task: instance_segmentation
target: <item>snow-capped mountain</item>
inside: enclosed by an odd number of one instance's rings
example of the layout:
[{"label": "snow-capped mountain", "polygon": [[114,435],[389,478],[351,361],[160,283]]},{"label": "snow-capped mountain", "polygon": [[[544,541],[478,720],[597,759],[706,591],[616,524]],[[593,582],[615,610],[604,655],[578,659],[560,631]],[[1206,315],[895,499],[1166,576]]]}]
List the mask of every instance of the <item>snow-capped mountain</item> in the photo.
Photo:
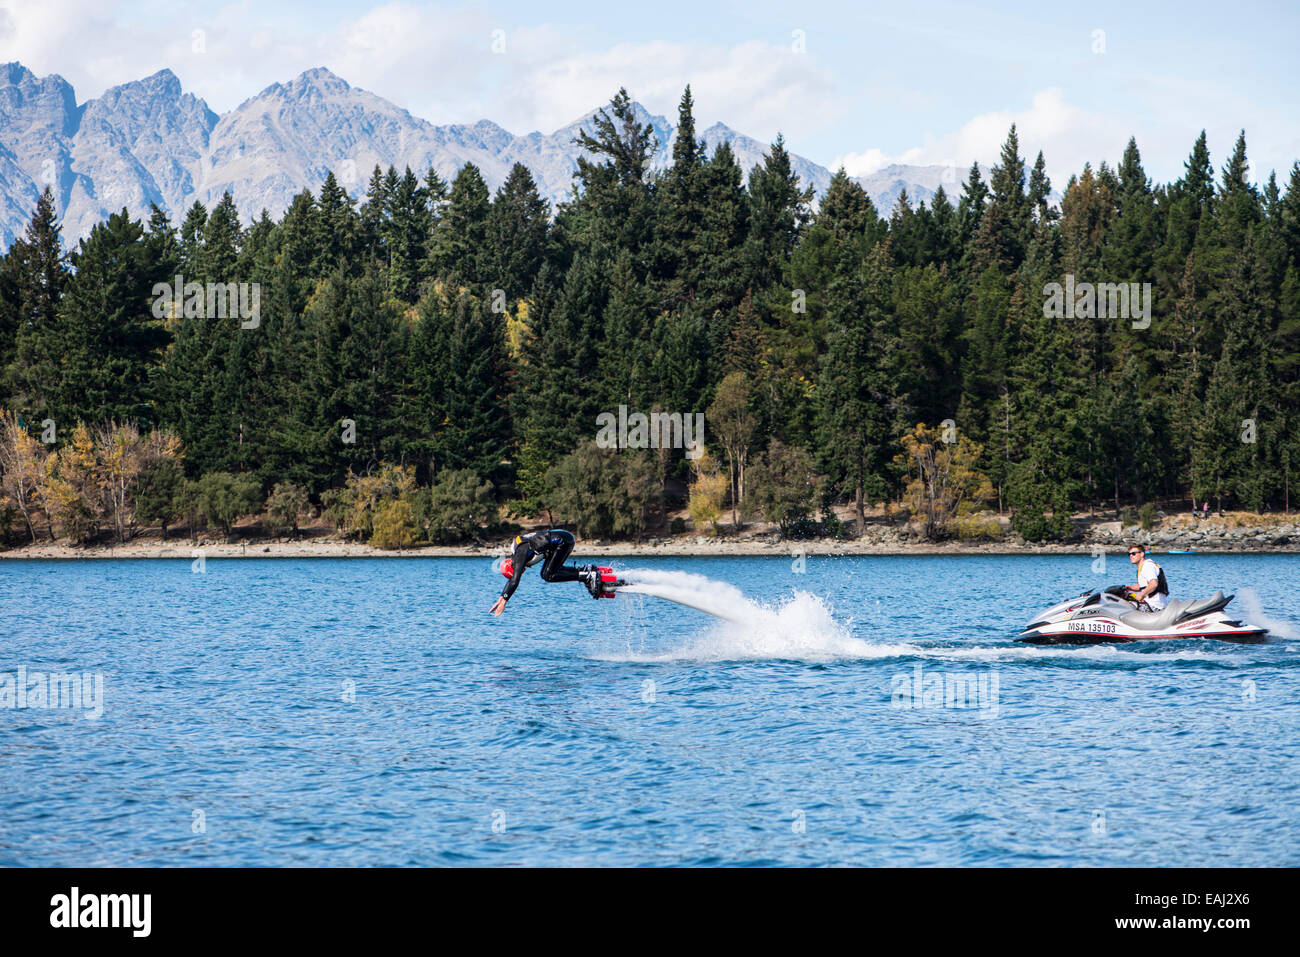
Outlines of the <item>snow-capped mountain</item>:
[{"label": "snow-capped mountain", "polygon": [[[0,247],[7,247],[27,227],[38,196],[47,184],[53,187],[67,244],[87,235],[94,223],[125,207],[135,216],[145,216],[154,202],[177,222],[197,199],[210,207],[229,189],[246,222],[264,209],[277,218],[302,189],[317,190],[329,169],[354,196],[362,195],[374,165],[410,167],[420,176],[431,165],[448,180],[467,162],[476,163],[491,188],[501,185],[515,161],[529,167],[543,196],[556,203],[569,197],[580,148],[572,142],[580,129],[592,130],[596,109],[555,132],[515,135],[486,119],[474,124],[434,125],[381,97],[352,86],[325,68],[308,70],[288,83],[273,84],[220,117],[200,99],[183,91],[179,80],[169,69],[116,87],[78,106],[72,85],[57,75],[39,78],[19,63],[0,65]],[[885,215],[904,187],[913,202],[928,200],[941,181],[951,196],[959,186],[948,168],[893,166],[859,180]],[[762,160],[769,146],[717,122],[702,133],[710,151],[727,141],[745,173]],[[636,105],[639,121],[652,125],[660,147],[653,166],[668,165],[676,128],[665,118]],[[823,193],[831,177],[827,168],[791,154],[801,181]]]}]

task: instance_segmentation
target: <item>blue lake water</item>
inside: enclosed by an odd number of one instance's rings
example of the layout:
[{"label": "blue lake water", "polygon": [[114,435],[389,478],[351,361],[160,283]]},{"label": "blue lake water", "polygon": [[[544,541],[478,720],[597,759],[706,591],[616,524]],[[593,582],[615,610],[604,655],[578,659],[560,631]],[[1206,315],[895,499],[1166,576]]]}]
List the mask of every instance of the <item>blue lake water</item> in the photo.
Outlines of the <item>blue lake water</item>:
[{"label": "blue lake water", "polygon": [[[188,561],[0,562],[0,674],[73,672],[103,675],[102,716],[66,708],[0,708],[0,865],[1300,865],[1300,556],[1161,556],[1176,597],[1199,597],[1220,587],[1239,593],[1231,609],[1278,631],[1259,647],[1203,642],[1084,648],[1026,648],[1012,639],[1033,612],[1065,596],[1132,577],[1121,554],[1099,575],[1090,556],[808,558],[802,574],[790,558],[615,560],[616,566],[683,570],[731,584],[767,610],[738,625],[644,595],[594,603],[577,584],[544,585],[531,570],[501,620],[486,614],[502,583],[488,559],[214,560],[196,574]],[[909,698],[910,688],[968,678],[985,693],[962,709]]]}]

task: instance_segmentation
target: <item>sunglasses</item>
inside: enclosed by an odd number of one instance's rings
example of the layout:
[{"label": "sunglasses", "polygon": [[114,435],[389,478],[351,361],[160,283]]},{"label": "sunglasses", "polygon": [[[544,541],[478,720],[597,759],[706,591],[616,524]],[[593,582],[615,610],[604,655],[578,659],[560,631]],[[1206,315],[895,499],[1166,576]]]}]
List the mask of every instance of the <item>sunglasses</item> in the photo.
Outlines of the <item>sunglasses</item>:
[{"label": "sunglasses", "polygon": [[1130,551],[1128,552],[1129,556],[1137,555],[1142,554],[1142,552],[1134,550],[1135,551]]}]

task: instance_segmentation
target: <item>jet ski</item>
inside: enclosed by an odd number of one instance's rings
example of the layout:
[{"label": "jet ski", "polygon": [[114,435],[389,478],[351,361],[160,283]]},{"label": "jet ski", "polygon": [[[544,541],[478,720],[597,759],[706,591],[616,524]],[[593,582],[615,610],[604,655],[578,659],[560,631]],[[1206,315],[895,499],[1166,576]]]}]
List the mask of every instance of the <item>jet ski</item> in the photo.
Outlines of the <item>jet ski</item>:
[{"label": "jet ski", "polygon": [[1240,643],[1264,642],[1267,630],[1230,619],[1224,610],[1234,596],[1225,596],[1221,590],[1201,600],[1169,600],[1166,607],[1158,611],[1143,611],[1129,597],[1133,592],[1125,586],[1117,585],[1099,591],[1090,590],[1052,606],[1034,616],[1016,640],[1037,645],[1067,644],[1075,645],[1185,639],[1210,639]]}]

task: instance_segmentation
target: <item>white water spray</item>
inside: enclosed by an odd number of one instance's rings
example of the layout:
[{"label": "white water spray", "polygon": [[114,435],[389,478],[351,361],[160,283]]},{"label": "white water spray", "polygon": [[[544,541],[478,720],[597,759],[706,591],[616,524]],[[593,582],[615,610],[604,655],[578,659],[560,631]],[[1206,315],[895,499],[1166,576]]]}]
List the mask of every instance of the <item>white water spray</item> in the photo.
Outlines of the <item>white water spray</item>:
[{"label": "white water spray", "polygon": [[1291,621],[1271,617],[1264,612],[1262,603],[1254,589],[1245,588],[1238,591],[1237,599],[1244,611],[1243,620],[1250,624],[1265,628],[1274,636],[1289,640],[1300,638],[1300,629]]},{"label": "white water spray", "polygon": [[621,587],[620,592],[652,596],[690,607],[720,619],[718,624],[686,648],[651,656],[636,656],[641,660],[735,660],[768,659],[810,660],[881,658],[910,653],[908,646],[872,644],[852,636],[848,627],[835,620],[827,603],[819,597],[798,590],[777,607],[766,607],[750,600],[734,586],[691,573],[653,569],[633,569],[622,573],[632,584]]},{"label": "white water spray", "polygon": [[758,608],[740,590],[729,584],[712,580],[704,576],[690,573],[649,569],[635,569],[624,573],[632,583],[621,587],[620,592],[650,595],[690,607],[724,620],[742,623]]}]

